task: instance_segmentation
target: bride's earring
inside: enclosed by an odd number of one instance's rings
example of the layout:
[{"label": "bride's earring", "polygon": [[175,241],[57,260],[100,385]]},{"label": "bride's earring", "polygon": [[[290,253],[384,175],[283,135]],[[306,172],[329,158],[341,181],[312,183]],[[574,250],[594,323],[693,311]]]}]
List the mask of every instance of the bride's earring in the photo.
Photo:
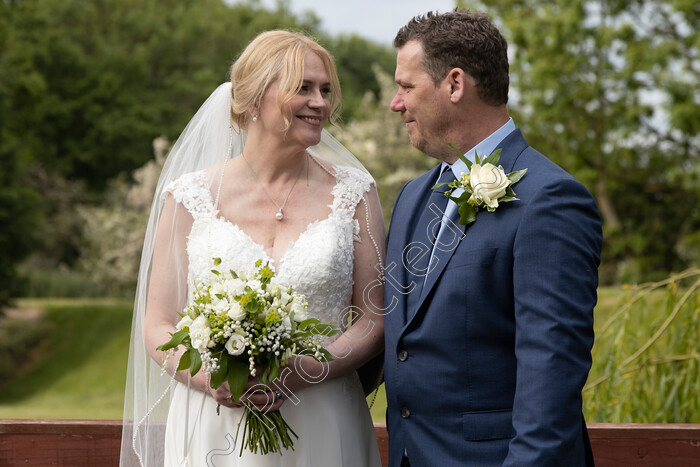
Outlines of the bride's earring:
[{"label": "bride's earring", "polygon": [[252,119],[253,122],[257,122],[258,118],[257,116],[253,116]]}]

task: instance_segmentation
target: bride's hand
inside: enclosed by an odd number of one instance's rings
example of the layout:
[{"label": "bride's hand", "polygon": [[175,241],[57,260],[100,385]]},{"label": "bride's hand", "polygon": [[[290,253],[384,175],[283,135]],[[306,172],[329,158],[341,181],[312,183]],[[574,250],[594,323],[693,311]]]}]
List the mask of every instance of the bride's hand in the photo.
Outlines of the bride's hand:
[{"label": "bride's hand", "polygon": [[296,399],[296,392],[307,387],[323,382],[328,374],[328,362],[320,362],[311,356],[295,355],[289,360],[288,365],[280,369],[278,378],[274,380],[271,384],[285,399]]},{"label": "bride's hand", "polygon": [[215,389],[208,385],[208,391],[210,394],[220,405],[231,408],[237,408],[242,407],[241,401],[235,401],[232,396],[228,383],[224,381],[219,387]]},{"label": "bride's hand", "polygon": [[210,387],[208,389],[210,394],[220,405],[231,408],[239,408],[245,405],[256,410],[265,412],[278,410],[282,405],[286,398],[282,392],[275,392],[274,386],[270,386],[266,387],[260,384],[257,378],[251,378],[241,398],[237,401],[233,398],[230,388],[227,382],[222,383],[217,389]]},{"label": "bride's hand", "polygon": [[241,397],[241,401],[251,408],[263,412],[274,411],[278,410],[286,400],[285,394],[277,389],[273,384],[264,385],[256,378],[251,378],[248,383],[246,389]]}]

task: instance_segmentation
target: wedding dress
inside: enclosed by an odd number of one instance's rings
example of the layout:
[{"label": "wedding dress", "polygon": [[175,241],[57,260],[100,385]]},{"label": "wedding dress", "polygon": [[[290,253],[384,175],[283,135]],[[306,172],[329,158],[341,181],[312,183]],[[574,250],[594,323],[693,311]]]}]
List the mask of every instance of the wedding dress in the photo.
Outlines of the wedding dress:
[{"label": "wedding dress", "polygon": [[[270,466],[329,467],[381,466],[374,430],[360,382],[355,371],[347,375],[315,384],[298,392],[283,404],[280,412],[299,438],[294,440],[294,450],[262,455],[245,450],[239,456],[241,439],[233,446],[238,424],[245,409],[221,407],[217,416],[217,402],[207,394],[187,387],[184,383],[173,383],[165,436],[165,465],[266,467]],[[193,281],[209,277],[213,257],[221,258],[220,270],[251,270],[258,259],[269,261],[279,283],[293,286],[307,297],[309,316],[336,323],[351,304],[354,242],[359,240],[359,223],[354,217],[356,207],[373,182],[369,174],[353,168],[337,166],[325,169],[337,179],[332,192],[333,200],[328,217],[311,223],[289,247],[277,265],[267,254],[264,248],[236,225],[219,216],[205,170],[184,175],[170,184],[166,191],[192,215],[193,223],[187,242],[188,286],[191,290]],[[323,167],[331,165],[316,161]]]}]

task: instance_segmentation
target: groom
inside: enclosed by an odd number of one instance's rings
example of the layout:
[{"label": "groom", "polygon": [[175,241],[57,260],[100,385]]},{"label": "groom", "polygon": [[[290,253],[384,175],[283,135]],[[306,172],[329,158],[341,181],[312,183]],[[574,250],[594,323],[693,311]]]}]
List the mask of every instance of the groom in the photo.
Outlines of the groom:
[{"label": "groom", "polygon": [[[527,144],[506,110],[509,80],[506,41],[484,15],[459,10],[416,17],[398,32],[393,44],[398,50],[395,78],[399,88],[390,108],[401,115],[413,146],[442,162],[437,167],[402,187],[393,211],[388,243],[386,275],[385,362],[390,466],[581,466],[594,464],[582,410],[581,392],[590,367],[598,268],[602,236],[598,212],[590,193],[571,176]],[[460,224],[456,205],[432,187],[439,181],[457,180],[468,169],[448,143],[452,143],[471,162],[501,148],[500,164],[506,173],[527,169],[525,176],[512,187],[518,200],[499,204],[495,211],[479,210],[475,221],[467,226]]]}]

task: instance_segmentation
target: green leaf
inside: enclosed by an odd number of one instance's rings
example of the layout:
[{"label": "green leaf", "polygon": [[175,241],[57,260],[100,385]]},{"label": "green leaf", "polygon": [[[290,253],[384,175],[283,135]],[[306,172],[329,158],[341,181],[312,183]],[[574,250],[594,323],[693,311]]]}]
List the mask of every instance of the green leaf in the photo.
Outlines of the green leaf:
[{"label": "green leaf", "polygon": [[332,354],[326,349],[324,348],[319,349],[319,351],[322,355],[322,360],[318,360],[321,361],[326,361],[328,362],[334,360],[334,358]]},{"label": "green leaf", "polygon": [[212,269],[211,272],[216,275],[218,276],[222,274],[219,271]]},{"label": "green leaf", "polygon": [[289,319],[291,326],[291,334],[294,335],[297,329],[297,325],[294,319],[294,312],[292,309],[289,314]]},{"label": "green leaf", "polygon": [[339,328],[329,323],[322,322],[315,318],[309,318],[299,323],[298,329],[307,331],[311,334],[316,335],[332,336],[339,332]]},{"label": "green leaf", "polygon": [[216,266],[220,265],[222,261],[221,258],[215,257],[217,258],[213,258],[214,262],[215,267]]},{"label": "green leaf", "polygon": [[226,380],[228,369],[228,361],[229,361],[227,353],[222,352],[219,357],[219,369],[211,374],[211,378],[210,383],[211,387],[217,388]]},{"label": "green leaf", "polygon": [[247,385],[249,373],[248,372],[248,364],[246,361],[242,361],[233,357],[229,356],[228,367],[228,373],[227,378],[232,395],[234,400],[239,400]]},{"label": "green leaf", "polygon": [[278,376],[278,371],[279,367],[277,359],[272,359],[270,363],[270,370],[269,377],[270,381],[274,381]]},{"label": "green leaf", "polygon": [[501,148],[497,148],[499,149],[494,150],[490,155],[483,160],[483,164],[482,165],[489,163],[495,166],[498,166],[499,160],[500,160]]},{"label": "green leaf", "polygon": [[315,318],[309,318],[305,320],[303,320],[300,324],[299,322],[298,328],[303,330],[320,323],[320,320],[319,320]]},{"label": "green leaf", "polygon": [[189,366],[191,376],[195,376],[200,369],[202,365],[201,354],[197,349],[192,348],[190,351],[191,357],[190,368]]},{"label": "green leaf", "polygon": [[452,143],[448,143],[448,144],[457,154],[460,160],[466,165],[468,170],[471,170],[472,162],[467,159]]},{"label": "green leaf", "polygon": [[466,191],[464,191],[459,197],[455,197],[449,196],[448,198],[455,202],[455,203],[459,205],[465,202],[471,197],[471,193]]},{"label": "green leaf", "polygon": [[171,339],[166,343],[159,346],[155,349],[165,351],[176,347],[182,343],[185,339],[189,337],[189,332],[187,328],[184,328],[171,335]]},{"label": "green leaf", "polygon": [[475,221],[476,219],[477,209],[473,206],[469,205],[468,203],[464,203],[459,207],[458,211],[460,215],[460,224],[465,225],[465,226]]},{"label": "green leaf", "polygon": [[180,359],[177,369],[177,371],[180,371],[189,368],[190,366],[191,357],[190,352],[191,349],[189,349],[183,353]]},{"label": "green leaf", "polygon": [[517,183],[524,176],[528,169],[525,169],[507,174],[507,178],[511,181],[511,185]]}]

